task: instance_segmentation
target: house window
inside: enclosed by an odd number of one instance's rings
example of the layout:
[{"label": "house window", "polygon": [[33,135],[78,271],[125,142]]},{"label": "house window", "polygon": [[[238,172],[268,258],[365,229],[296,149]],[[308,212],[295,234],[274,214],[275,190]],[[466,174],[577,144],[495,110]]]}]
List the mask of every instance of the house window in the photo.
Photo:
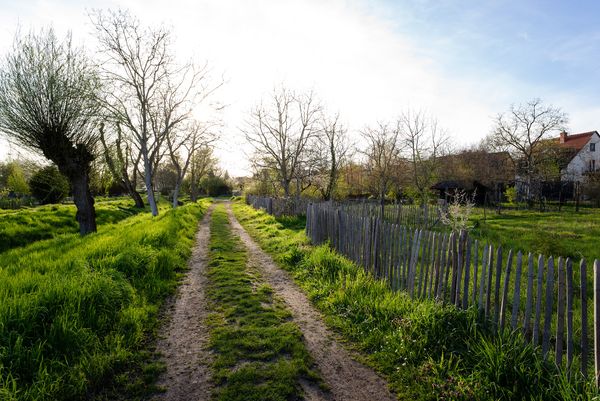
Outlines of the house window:
[{"label": "house window", "polygon": [[596,165],[595,160],[590,160],[589,165],[589,171],[593,172],[596,171]]},{"label": "house window", "polygon": [[590,152],[594,152],[595,150],[595,143],[590,143]]}]

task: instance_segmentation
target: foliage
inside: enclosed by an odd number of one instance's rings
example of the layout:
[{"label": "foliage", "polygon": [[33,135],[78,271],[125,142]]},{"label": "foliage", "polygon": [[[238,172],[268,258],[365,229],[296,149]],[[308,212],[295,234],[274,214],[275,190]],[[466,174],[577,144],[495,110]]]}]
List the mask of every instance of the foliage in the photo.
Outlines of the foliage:
[{"label": "foliage", "polygon": [[0,280],[3,284],[0,293],[0,400],[60,400],[88,398],[93,390],[101,387],[120,375],[134,361],[139,361],[139,354],[156,323],[158,309],[165,297],[172,292],[176,284],[177,272],[185,268],[197,222],[203,211],[203,205],[193,204],[152,219],[149,215],[139,215],[125,220],[102,232],[87,236],[67,235],[3,253],[0,257]]},{"label": "foliage", "polygon": [[216,174],[212,171],[209,171],[208,175],[201,180],[200,184],[200,188],[209,196],[214,197],[218,196],[231,195],[231,188],[229,184],[225,178],[220,176]]},{"label": "foliage", "polygon": [[243,205],[236,205],[235,210],[241,222],[266,250],[279,260],[282,266],[292,272],[296,281],[306,290],[314,303],[325,316],[328,323],[338,329],[346,340],[361,350],[367,362],[383,374],[401,399],[424,400],[490,400],[505,399],[538,400],[591,399],[598,394],[591,382],[583,382],[557,371],[553,364],[542,360],[538,351],[527,345],[515,334],[506,332],[499,337],[480,318],[475,308],[465,311],[429,300],[413,300],[401,292],[394,292],[384,282],[375,280],[362,269],[325,246],[310,247],[301,229],[291,230],[272,217]]},{"label": "foliage", "polygon": [[232,234],[224,208],[221,204],[214,210],[211,231],[209,272],[210,284],[208,290],[212,309],[216,311],[210,318],[211,331],[210,342],[215,358],[213,364],[213,379],[217,386],[215,399],[225,401],[244,400],[281,400],[296,399],[301,393],[300,380],[313,380],[317,374],[311,369],[312,361],[302,341],[302,334],[296,324],[290,321],[291,315],[282,301],[274,296],[272,288],[266,284],[257,271],[247,265],[247,253],[241,241]]},{"label": "foliage", "polygon": [[447,207],[447,209],[441,215],[441,222],[455,232],[459,232],[468,229],[468,223],[474,207],[474,201],[468,197],[467,193],[463,191],[456,191],[451,203]]},{"label": "foliage", "polygon": [[511,186],[507,187],[504,194],[507,200],[510,205],[516,205],[517,197],[517,191],[515,187],[516,186]]},{"label": "foliage", "polygon": [[69,193],[69,182],[59,171],[55,166],[47,166],[34,173],[29,182],[31,193],[42,205],[49,204],[60,203]]},{"label": "foliage", "polygon": [[8,190],[16,194],[21,195],[25,195],[29,194],[29,185],[28,185],[22,168],[18,164],[14,163],[10,163],[9,168],[10,172],[7,177],[6,185]]}]

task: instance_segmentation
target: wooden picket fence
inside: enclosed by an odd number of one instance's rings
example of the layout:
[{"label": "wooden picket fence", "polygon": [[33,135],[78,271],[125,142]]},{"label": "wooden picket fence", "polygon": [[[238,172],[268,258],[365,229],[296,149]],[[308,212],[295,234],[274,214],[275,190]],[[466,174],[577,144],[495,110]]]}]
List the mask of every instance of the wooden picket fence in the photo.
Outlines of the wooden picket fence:
[{"label": "wooden picket fence", "polygon": [[[571,259],[527,255],[471,239],[466,232],[448,233],[408,227],[377,217],[359,213],[326,203],[308,205],[306,233],[315,245],[329,241],[334,249],[363,267],[377,278],[386,280],[392,289],[405,291],[413,298],[427,298],[449,303],[464,309],[474,307],[499,330],[521,330],[525,339],[535,346],[541,345],[541,351],[545,358],[553,358],[558,366],[571,370],[577,368],[585,378],[588,374],[590,357],[594,359],[594,371],[597,385],[600,372],[600,262],[594,260],[592,276],[588,277],[588,265],[584,259],[576,270]],[[589,280],[593,281],[593,295],[588,292]],[[591,330],[594,344],[589,344]],[[593,312],[593,320],[587,317]]]},{"label": "wooden picket fence", "polygon": [[312,200],[304,198],[292,197],[284,198],[264,197],[252,195],[246,195],[246,203],[257,209],[263,209],[268,213],[275,216],[296,216],[305,215],[308,205]]},{"label": "wooden picket fence", "polygon": [[[393,203],[384,205],[384,210],[383,217],[385,221],[408,227],[421,227],[429,229],[439,228],[442,226],[440,222],[443,210],[441,206],[435,206],[426,204],[421,206],[412,204],[406,205],[399,203]],[[333,204],[342,210],[351,214],[357,214],[362,216],[377,217],[381,217],[381,205],[377,202],[354,201],[352,202],[345,201],[340,203]]]}]

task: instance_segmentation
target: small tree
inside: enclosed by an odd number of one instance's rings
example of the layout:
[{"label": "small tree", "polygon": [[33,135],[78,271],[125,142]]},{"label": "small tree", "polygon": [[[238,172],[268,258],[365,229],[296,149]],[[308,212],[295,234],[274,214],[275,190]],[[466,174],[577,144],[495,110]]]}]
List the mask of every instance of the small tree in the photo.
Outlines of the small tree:
[{"label": "small tree", "polygon": [[14,142],[43,155],[56,164],[59,170],[70,181],[77,212],[76,216],[82,235],[96,231],[96,217],[93,198],[89,187],[90,171],[97,139],[95,131],[99,107],[96,101],[99,85],[95,69],[85,56],[83,50],[73,47],[70,34],[61,42],[51,28],[36,35],[16,36],[12,51],[6,56],[0,75],[0,129]]},{"label": "small tree", "polygon": [[454,232],[458,232],[468,229],[468,223],[474,207],[473,199],[469,198],[466,192],[462,191],[456,191],[452,201],[441,215],[441,222],[450,228]]},{"label": "small tree", "polygon": [[30,193],[28,185],[22,168],[16,163],[10,163],[10,172],[7,178],[7,189],[18,195],[26,195]]}]

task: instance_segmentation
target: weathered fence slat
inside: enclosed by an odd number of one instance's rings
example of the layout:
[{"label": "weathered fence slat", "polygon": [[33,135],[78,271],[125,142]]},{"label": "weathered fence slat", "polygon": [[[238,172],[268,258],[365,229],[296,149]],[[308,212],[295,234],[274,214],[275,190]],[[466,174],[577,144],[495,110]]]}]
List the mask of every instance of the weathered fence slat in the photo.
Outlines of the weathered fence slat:
[{"label": "weathered fence slat", "polygon": [[529,335],[531,330],[531,320],[532,304],[533,292],[534,270],[533,255],[529,251],[528,258],[527,288],[525,311],[523,326],[523,333],[526,338]]},{"label": "weathered fence slat", "polygon": [[558,288],[557,311],[557,326],[555,349],[556,364],[560,366],[562,362],[563,352],[563,339],[564,333],[565,311],[565,276],[564,259],[559,256],[558,263],[558,278],[557,282]]},{"label": "weathered fence slat", "polygon": [[502,269],[502,256],[503,258],[502,249],[501,245],[497,247],[496,264],[496,275],[495,280],[494,301],[495,311],[494,318],[496,323],[498,323],[500,316],[500,308],[501,304],[500,295],[501,275]]},{"label": "weathered fence slat", "polygon": [[[499,325],[501,332],[504,328],[505,322],[505,318],[506,304],[508,301],[508,290],[510,281],[510,277],[512,265],[513,253],[512,248],[508,253],[507,263],[505,271],[504,282],[502,296],[499,319]],[[500,276],[497,277],[500,279]]]},{"label": "weathered fence slat", "polygon": [[600,384],[600,262],[595,259],[593,270],[594,296],[594,355],[595,377],[595,381],[597,388]]},{"label": "weathered fence slat", "polygon": [[536,290],[536,307],[532,337],[532,344],[535,346],[539,344],[540,332],[540,322],[542,310],[543,287],[542,289],[543,282],[544,260],[543,256],[539,254],[538,261],[538,270]]},{"label": "weathered fence slat", "polygon": [[462,308],[466,310],[468,308],[469,294],[470,267],[471,263],[471,239],[467,238],[466,242],[465,259],[464,276],[463,297]]},{"label": "weathered fence slat", "polygon": [[515,273],[515,287],[513,297],[513,302],[511,316],[511,326],[513,330],[516,330],[518,321],[520,301],[520,289],[522,269],[522,253],[520,250],[517,254],[516,268]]},{"label": "weathered fence slat", "polygon": [[552,256],[548,260],[548,265],[546,283],[546,293],[545,306],[544,325],[543,332],[542,349],[542,353],[545,358],[549,350],[550,344],[550,334],[552,314],[553,300],[554,274],[554,260]]},{"label": "weathered fence slat", "polygon": [[571,259],[567,257],[566,266],[566,287],[567,297],[566,301],[567,325],[567,347],[566,351],[567,363],[567,370],[570,370],[573,359],[573,313],[573,265]]}]

